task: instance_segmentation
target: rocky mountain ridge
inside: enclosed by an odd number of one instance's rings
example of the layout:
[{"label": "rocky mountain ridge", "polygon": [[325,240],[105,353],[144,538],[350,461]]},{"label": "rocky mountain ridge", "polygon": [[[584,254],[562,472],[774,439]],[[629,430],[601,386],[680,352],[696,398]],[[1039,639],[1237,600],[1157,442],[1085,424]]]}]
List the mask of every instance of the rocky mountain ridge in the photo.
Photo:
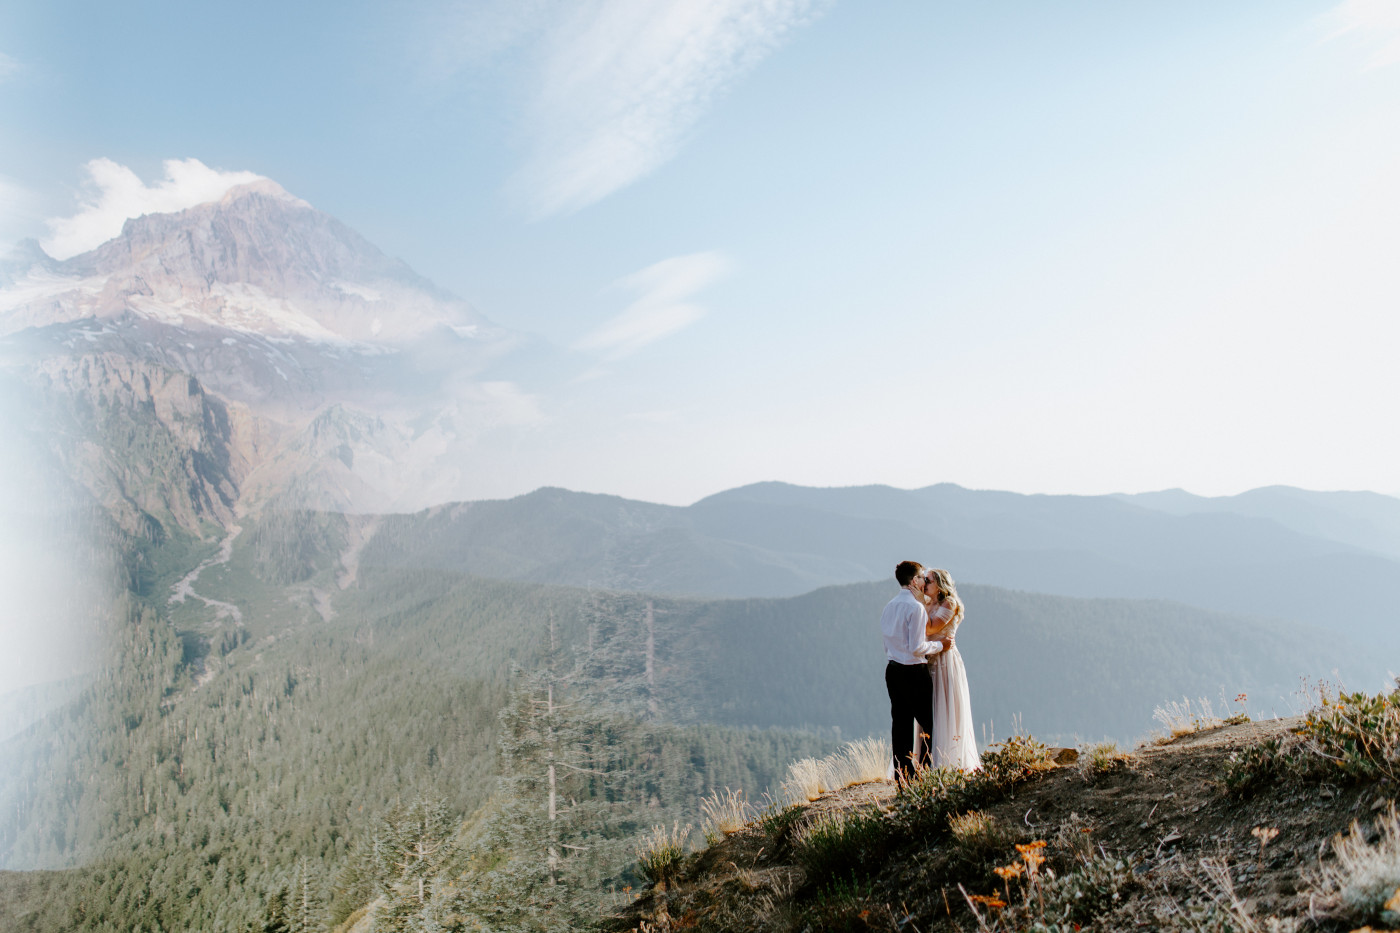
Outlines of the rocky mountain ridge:
[{"label": "rocky mountain ridge", "polygon": [[[234,514],[274,502],[331,509],[383,510],[426,504],[422,496],[449,488],[475,435],[499,419],[503,383],[485,374],[520,341],[345,226],[267,180],[231,188],[221,199],[174,213],[128,219],[120,235],[89,252],[58,262],[31,241],[20,245],[0,267],[0,364],[84,438],[55,441],[69,446],[63,457],[98,501],[121,512],[124,528],[149,507],[184,531],[201,535],[204,522],[229,528]],[[160,433],[167,467],[183,479],[168,490],[150,489],[150,466],[137,438]]]}]

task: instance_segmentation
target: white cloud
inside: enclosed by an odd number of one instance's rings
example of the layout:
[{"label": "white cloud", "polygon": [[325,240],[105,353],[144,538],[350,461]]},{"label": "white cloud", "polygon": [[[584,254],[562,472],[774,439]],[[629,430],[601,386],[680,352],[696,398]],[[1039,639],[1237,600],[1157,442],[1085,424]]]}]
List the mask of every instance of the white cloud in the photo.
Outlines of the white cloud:
[{"label": "white cloud", "polygon": [[511,183],[514,192],[535,217],[578,210],[634,182],[672,158],[714,98],[777,47],[792,30],[814,17],[830,0],[575,0],[549,3],[538,0],[474,3],[455,22],[438,21],[442,36],[427,68],[442,78],[456,69],[443,60],[480,67],[497,64],[524,70],[514,76],[522,87],[526,162]]},{"label": "white cloud", "polygon": [[1400,63],[1400,0],[1345,0],[1329,14],[1336,25],[1328,38],[1336,38],[1343,35],[1354,35],[1373,46],[1374,50],[1367,67],[1376,68]]},{"label": "white cloud", "polygon": [[659,262],[619,280],[617,285],[638,295],[637,299],[619,314],[579,340],[575,348],[603,353],[606,359],[616,360],[634,353],[647,345],[676,332],[693,323],[705,314],[703,307],[689,302],[690,298],[727,274],[732,264],[722,254],[711,251],[675,257]]},{"label": "white cloud", "polygon": [[251,172],[227,172],[209,168],[197,159],[167,160],[163,163],[165,177],[148,187],[131,169],[105,158],[89,161],[85,167],[90,179],[90,191],[80,202],[78,211],[74,216],[47,220],[51,235],[41,242],[45,251],[56,258],[63,259],[88,251],[120,234],[124,221],[146,214],[175,212],[221,198],[231,187],[259,180],[264,177]]}]

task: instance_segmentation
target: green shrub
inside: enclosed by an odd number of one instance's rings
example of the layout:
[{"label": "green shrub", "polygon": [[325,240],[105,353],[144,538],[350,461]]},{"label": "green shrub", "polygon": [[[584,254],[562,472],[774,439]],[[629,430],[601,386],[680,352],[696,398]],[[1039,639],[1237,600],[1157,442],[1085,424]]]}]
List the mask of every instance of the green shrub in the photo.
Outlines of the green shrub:
[{"label": "green shrub", "polygon": [[797,833],[794,840],[797,858],[812,879],[827,879],[855,875],[866,876],[884,862],[891,845],[892,827],[890,822],[878,808],[872,806],[849,811],[837,811],[824,814]]},{"label": "green shrub", "polygon": [[638,867],[643,876],[652,883],[665,887],[676,879],[685,855],[685,848],[691,829],[689,824],[682,828],[677,821],[669,831],[662,825],[655,826],[650,833],[643,837],[638,847]]},{"label": "green shrub", "polygon": [[980,808],[1001,799],[1017,784],[1058,766],[1049,758],[1048,747],[1028,736],[1018,736],[988,747],[982,755],[982,771],[964,772],[949,768],[926,769],[900,789],[892,809],[895,821],[911,836],[934,836],[948,830],[948,818],[952,814]]},{"label": "green shrub", "polygon": [[1096,856],[1084,861],[1076,870],[1060,876],[1048,878],[1044,885],[1045,917],[1082,926],[1111,911],[1123,902],[1124,895],[1137,886],[1138,881],[1127,862],[1121,859]]},{"label": "green shrub", "polygon": [[1320,707],[1308,713],[1297,731],[1304,739],[1311,754],[1330,763],[1344,774],[1357,779],[1400,779],[1400,690],[1372,696],[1361,692],[1339,695],[1334,699],[1324,694]]},{"label": "green shrub", "polygon": [[1289,736],[1282,738],[1271,738],[1231,753],[1225,764],[1220,781],[1227,793],[1239,797],[1251,795],[1259,789],[1283,781],[1306,777],[1318,765],[1297,738]]},{"label": "green shrub", "polygon": [[1082,749],[1078,761],[1078,767],[1081,774],[1087,780],[1126,768],[1130,757],[1122,751],[1114,740],[1088,745]]},{"label": "green shrub", "polygon": [[1016,831],[992,815],[979,810],[971,810],[963,814],[949,816],[948,825],[956,849],[964,861],[973,865],[984,865],[1008,849],[1018,838]]},{"label": "green shrub", "polygon": [[759,814],[758,822],[761,829],[778,845],[786,842],[794,829],[803,818],[806,808],[799,804],[782,806],[775,801]]}]

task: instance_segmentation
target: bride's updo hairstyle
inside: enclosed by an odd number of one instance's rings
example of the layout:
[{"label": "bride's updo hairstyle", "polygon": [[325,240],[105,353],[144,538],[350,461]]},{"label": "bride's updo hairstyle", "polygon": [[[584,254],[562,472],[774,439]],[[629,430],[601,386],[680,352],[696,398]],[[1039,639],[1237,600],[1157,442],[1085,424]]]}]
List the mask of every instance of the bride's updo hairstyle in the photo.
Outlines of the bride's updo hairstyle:
[{"label": "bride's updo hairstyle", "polygon": [[895,578],[901,587],[907,587],[914,578],[923,572],[924,569],[921,564],[911,561],[902,561],[895,567]]},{"label": "bride's updo hairstyle", "polygon": [[963,604],[957,593],[955,583],[947,570],[934,568],[926,571],[924,576],[934,582],[945,599],[949,601],[953,614],[950,621],[960,621],[964,614]]}]

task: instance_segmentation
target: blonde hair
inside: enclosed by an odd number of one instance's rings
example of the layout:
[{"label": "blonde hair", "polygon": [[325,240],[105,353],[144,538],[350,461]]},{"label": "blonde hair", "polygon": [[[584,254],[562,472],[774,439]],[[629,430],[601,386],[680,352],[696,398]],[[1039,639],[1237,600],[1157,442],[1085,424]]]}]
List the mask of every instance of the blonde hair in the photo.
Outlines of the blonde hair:
[{"label": "blonde hair", "polygon": [[963,618],[965,613],[963,604],[957,592],[955,583],[947,570],[935,568],[931,568],[924,571],[925,579],[931,579],[936,585],[944,600],[948,601],[953,613],[950,622],[960,622]]}]

